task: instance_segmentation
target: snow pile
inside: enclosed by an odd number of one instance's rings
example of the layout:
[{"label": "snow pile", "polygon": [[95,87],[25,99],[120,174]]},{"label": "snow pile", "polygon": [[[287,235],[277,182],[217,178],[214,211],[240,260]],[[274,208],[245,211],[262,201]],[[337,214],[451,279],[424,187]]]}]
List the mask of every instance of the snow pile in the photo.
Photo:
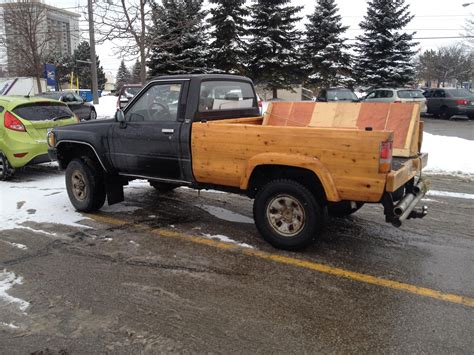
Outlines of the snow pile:
[{"label": "snow pile", "polygon": [[21,299],[11,296],[6,292],[15,285],[20,285],[24,282],[22,277],[17,277],[14,273],[4,270],[0,272],[0,304],[6,302],[4,303],[15,305],[24,313],[29,306],[28,302]]},{"label": "snow pile", "polygon": [[434,135],[425,132],[423,135],[423,142],[421,151],[429,154],[428,160],[428,164],[424,171],[427,172],[440,173],[459,174],[474,175],[474,158],[470,155],[474,150],[474,141],[453,137]]},{"label": "snow pile", "polygon": [[[51,223],[86,228],[84,225],[78,224],[78,222],[87,218],[80,213],[76,212],[70,202],[65,185],[65,180],[64,175],[43,175],[32,177],[28,180],[18,181],[0,182],[0,189],[1,193],[0,208],[2,219],[0,226],[0,230],[14,229],[20,228],[51,236],[55,236],[57,234],[21,225],[26,222],[45,223]],[[130,213],[140,208],[123,204],[109,206],[105,205],[102,209],[103,212],[121,212]],[[16,246],[20,248],[20,244]]]},{"label": "snow pile", "polygon": [[114,118],[115,113],[117,109],[117,97],[115,96],[104,96],[99,98],[99,104],[95,105],[94,106],[96,110],[98,119]]}]

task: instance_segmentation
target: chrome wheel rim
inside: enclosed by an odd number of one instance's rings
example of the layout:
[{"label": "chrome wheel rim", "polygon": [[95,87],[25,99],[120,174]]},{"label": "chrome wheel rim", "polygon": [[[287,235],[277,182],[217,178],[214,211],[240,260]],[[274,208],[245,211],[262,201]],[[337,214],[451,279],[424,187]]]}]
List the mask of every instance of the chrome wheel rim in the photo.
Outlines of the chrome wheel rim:
[{"label": "chrome wheel rim", "polygon": [[80,201],[84,201],[86,199],[88,191],[87,184],[86,186],[84,175],[79,170],[75,170],[72,174],[71,176],[72,190],[73,193],[75,198]]},{"label": "chrome wheel rim", "polygon": [[5,171],[5,167],[3,157],[0,156],[0,176],[4,176],[3,175]]},{"label": "chrome wheel rim", "polygon": [[272,229],[279,234],[286,237],[292,237],[298,234],[303,228],[305,224],[305,212],[303,206],[295,197],[285,194],[280,194],[269,201],[266,208],[266,216]]}]

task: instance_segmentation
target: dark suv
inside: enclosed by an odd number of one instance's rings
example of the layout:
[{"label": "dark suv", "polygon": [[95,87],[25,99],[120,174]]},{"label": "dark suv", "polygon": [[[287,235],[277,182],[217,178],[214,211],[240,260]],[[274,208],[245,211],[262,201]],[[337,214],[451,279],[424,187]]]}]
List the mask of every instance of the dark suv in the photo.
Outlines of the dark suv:
[{"label": "dark suv", "polygon": [[449,119],[455,115],[466,115],[470,119],[474,119],[474,94],[466,89],[455,89],[439,88],[437,89],[429,89],[423,93],[427,100],[427,113],[432,114],[436,117],[440,117],[445,119]]}]

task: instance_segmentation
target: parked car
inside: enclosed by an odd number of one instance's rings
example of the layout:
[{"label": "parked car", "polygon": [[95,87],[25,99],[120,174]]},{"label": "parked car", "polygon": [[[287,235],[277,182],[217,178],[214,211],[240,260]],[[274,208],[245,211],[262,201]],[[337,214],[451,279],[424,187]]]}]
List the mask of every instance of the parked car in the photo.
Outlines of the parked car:
[{"label": "parked car", "polygon": [[416,102],[420,102],[420,113],[426,113],[426,99],[423,95],[422,91],[417,89],[403,88],[380,88],[369,92],[363,99],[363,101],[370,102],[397,102],[401,103],[410,102],[408,103]]},{"label": "parked car", "polygon": [[58,91],[56,92],[46,92],[36,95],[38,96],[56,100],[63,102],[78,116],[81,121],[91,120],[95,120],[97,118],[97,114],[93,104],[84,101],[82,97],[74,92],[70,91]]},{"label": "parked car", "polygon": [[76,123],[79,121],[77,117],[65,104],[55,100],[50,100],[45,98],[17,96],[0,96],[0,180],[5,180],[13,175],[15,169],[31,164],[43,163],[50,161],[47,153],[48,147],[46,140],[47,133],[52,128]]},{"label": "parked car", "polygon": [[[263,237],[275,247],[292,250],[300,249],[311,244],[318,235],[325,220],[324,211],[328,205],[328,213],[334,216],[348,215],[356,211],[366,202],[383,203],[386,221],[398,226],[407,218],[422,218],[426,213],[426,209],[419,211],[414,208],[424,195],[428,187],[423,180],[417,178],[426,164],[428,156],[419,152],[421,134],[400,133],[410,137],[409,151],[401,152],[393,146],[394,132],[386,130],[363,130],[356,127],[350,128],[306,127],[302,122],[313,116],[308,111],[308,103],[296,103],[272,102],[276,109],[264,117],[260,116],[258,101],[252,81],[241,76],[203,74],[167,76],[149,82],[125,109],[116,111],[115,119],[84,123],[76,126],[54,128],[48,135],[50,157],[59,162],[59,167],[66,170],[65,181],[70,201],[77,211],[89,212],[99,210],[107,200],[110,205],[124,200],[123,186],[133,179],[147,179],[158,192],[170,191],[182,185],[200,189],[210,188],[240,193],[255,199],[253,208],[256,227]],[[342,109],[352,110],[351,104],[347,103]],[[400,160],[393,160],[392,154],[399,155]],[[286,109],[292,105],[291,113]]]},{"label": "parked car", "polygon": [[117,109],[123,109],[133,97],[137,95],[143,87],[143,85],[139,84],[127,84],[122,87],[117,94],[118,98],[117,103]]},{"label": "parked car", "polygon": [[436,117],[440,117],[445,119],[449,119],[455,115],[466,115],[470,119],[474,119],[474,94],[466,89],[456,89],[439,88],[435,89],[429,89],[423,93],[427,100],[427,112],[434,115]]},{"label": "parked car", "polygon": [[359,99],[355,93],[351,90],[346,88],[328,88],[326,89],[322,89],[317,96],[316,101],[323,102],[341,101],[345,101],[354,102],[359,101]]}]

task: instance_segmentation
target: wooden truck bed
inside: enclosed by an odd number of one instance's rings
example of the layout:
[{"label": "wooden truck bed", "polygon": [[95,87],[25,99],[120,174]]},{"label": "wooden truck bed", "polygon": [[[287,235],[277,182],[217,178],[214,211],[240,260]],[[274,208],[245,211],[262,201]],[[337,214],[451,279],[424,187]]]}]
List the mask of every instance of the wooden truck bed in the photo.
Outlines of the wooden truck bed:
[{"label": "wooden truck bed", "polygon": [[[419,156],[422,136],[422,124],[419,119],[419,109],[418,104],[350,103],[279,102],[271,104],[263,117],[259,117],[194,123],[192,129],[192,157],[194,178],[199,182],[235,187],[245,190],[253,169],[259,165],[282,165],[307,168],[316,174],[324,186],[328,201],[336,202],[343,200],[374,202],[379,202],[384,191],[393,192],[417,174],[426,163],[427,155]],[[398,167],[396,159],[390,173],[379,173],[380,143],[390,140],[394,142],[394,154],[403,158]]]}]

